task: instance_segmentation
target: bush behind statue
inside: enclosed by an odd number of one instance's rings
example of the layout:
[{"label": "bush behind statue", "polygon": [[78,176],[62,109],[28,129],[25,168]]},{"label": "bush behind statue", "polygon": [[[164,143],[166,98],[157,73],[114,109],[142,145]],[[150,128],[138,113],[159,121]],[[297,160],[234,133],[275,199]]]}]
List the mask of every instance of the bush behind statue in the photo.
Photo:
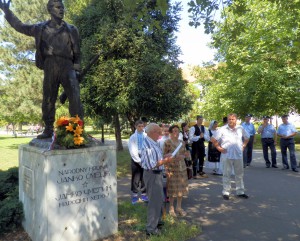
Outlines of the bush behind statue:
[{"label": "bush behind statue", "polygon": [[19,199],[19,192],[18,179],[19,181],[18,172],[18,168],[14,167],[6,171],[0,171],[0,233],[11,231],[21,226],[21,224],[23,217],[23,206]]}]

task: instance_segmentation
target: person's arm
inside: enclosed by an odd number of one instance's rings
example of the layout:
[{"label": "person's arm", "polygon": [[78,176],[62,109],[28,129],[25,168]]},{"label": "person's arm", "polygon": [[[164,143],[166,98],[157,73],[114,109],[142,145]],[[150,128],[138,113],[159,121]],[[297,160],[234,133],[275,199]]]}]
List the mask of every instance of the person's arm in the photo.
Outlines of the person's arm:
[{"label": "person's arm", "polygon": [[195,127],[194,126],[190,128],[189,135],[189,139],[191,142],[195,142],[199,140],[200,136],[196,136],[194,135],[195,133]]},{"label": "person's arm", "polygon": [[274,145],[278,144],[277,143],[277,136],[275,127],[272,125],[273,133]]},{"label": "person's arm", "polygon": [[160,167],[158,166],[164,165],[174,160],[174,157],[171,156],[171,154],[167,154],[163,159],[158,161],[155,167]]},{"label": "person's arm", "polygon": [[226,149],[222,148],[219,144],[218,142],[214,137],[213,135],[210,139],[210,140],[217,150],[222,153],[226,153]]},{"label": "person's arm", "polygon": [[73,25],[69,25],[71,30],[71,39],[72,43],[73,57],[74,69],[79,72],[81,71],[80,62],[80,41],[78,29],[74,26]]},{"label": "person's arm", "polygon": [[10,5],[10,1],[0,0],[0,7],[3,11],[5,14],[5,18],[12,27],[17,31],[23,34],[30,36],[34,36],[35,29],[35,25],[33,25],[23,24],[19,18],[14,15],[14,13],[9,9]]},{"label": "person's arm", "polygon": [[204,138],[206,141],[210,141],[210,137],[208,129],[207,130],[204,126],[204,131],[205,129],[204,134]]},{"label": "person's arm", "polygon": [[243,127],[242,129],[243,143],[243,151],[244,149],[247,145],[249,141],[250,135]]},{"label": "person's arm", "polygon": [[254,124],[252,124],[253,128],[253,142],[255,142],[255,138],[256,130]]},{"label": "person's arm", "polygon": [[261,134],[263,131],[265,127],[265,126],[261,124],[258,129],[257,132],[259,134]]},{"label": "person's arm", "polygon": [[128,147],[131,158],[137,163],[140,164],[141,162],[141,158],[139,157],[138,148],[137,139],[135,135],[135,134],[131,136],[128,143]]}]

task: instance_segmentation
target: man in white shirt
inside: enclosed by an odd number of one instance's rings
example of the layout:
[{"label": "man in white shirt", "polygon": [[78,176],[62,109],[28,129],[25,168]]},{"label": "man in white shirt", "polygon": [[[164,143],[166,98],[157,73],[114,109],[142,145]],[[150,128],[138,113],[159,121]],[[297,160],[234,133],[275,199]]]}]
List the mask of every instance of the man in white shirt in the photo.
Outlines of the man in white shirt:
[{"label": "man in white shirt", "polygon": [[238,197],[247,199],[249,197],[245,193],[244,183],[243,178],[244,173],[243,162],[243,150],[247,144],[249,140],[250,136],[248,132],[241,126],[236,124],[237,120],[237,115],[232,113],[228,115],[228,124],[218,129],[216,133],[211,137],[211,141],[217,149],[221,152],[221,156],[223,156],[223,189],[222,193],[225,200],[229,200],[229,197],[231,189],[231,180],[232,168],[234,169],[235,177],[236,189],[236,193]]},{"label": "man in white shirt", "polygon": [[131,135],[128,144],[129,151],[131,156],[131,167],[132,173],[131,182],[132,200],[132,204],[138,203],[139,199],[139,191],[141,194],[141,200],[147,203],[148,199],[148,198],[146,194],[146,190],[145,185],[143,179],[143,169],[141,166],[141,152],[144,140],[146,136],[146,134],[144,131],[144,123],[142,120],[138,120],[135,124],[135,129],[136,127],[135,133]]}]

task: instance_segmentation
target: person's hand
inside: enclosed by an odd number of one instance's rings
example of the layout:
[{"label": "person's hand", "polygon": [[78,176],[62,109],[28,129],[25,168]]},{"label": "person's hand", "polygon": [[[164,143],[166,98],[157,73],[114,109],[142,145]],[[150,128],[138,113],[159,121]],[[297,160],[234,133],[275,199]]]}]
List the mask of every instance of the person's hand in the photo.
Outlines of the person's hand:
[{"label": "person's hand", "polygon": [[228,153],[226,152],[228,151],[220,146],[218,146],[216,147],[218,151],[224,154]]},{"label": "person's hand", "polygon": [[185,156],[186,155],[176,155],[174,158],[175,161],[179,161],[184,160]]},{"label": "person's hand", "polygon": [[169,153],[165,155],[165,162],[168,163],[174,160],[176,158],[174,157],[173,157],[171,153]]},{"label": "person's hand", "polygon": [[6,0],[0,0],[0,8],[5,12],[9,9],[11,0],[8,0],[6,3]]}]

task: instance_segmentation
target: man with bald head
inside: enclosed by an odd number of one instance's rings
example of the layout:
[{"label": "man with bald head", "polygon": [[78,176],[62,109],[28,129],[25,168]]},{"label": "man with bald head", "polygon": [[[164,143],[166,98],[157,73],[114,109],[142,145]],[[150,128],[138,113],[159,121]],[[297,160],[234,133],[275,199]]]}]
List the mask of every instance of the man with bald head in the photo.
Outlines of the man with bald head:
[{"label": "man with bald head", "polygon": [[79,83],[76,72],[80,71],[80,57],[79,36],[77,28],[63,21],[64,13],[64,6],[61,0],[49,0],[47,6],[48,11],[51,16],[50,20],[35,24],[24,24],[17,18],[9,8],[11,1],[0,0],[0,8],[4,11],[6,19],[15,30],[21,33],[35,38],[36,54],[36,66],[44,71],[43,91],[42,116],[45,126],[44,132],[36,138],[43,139],[52,137],[53,131],[53,126],[55,119],[55,105],[60,84],[62,85],[69,101],[69,112],[71,116],[78,116],[83,118],[83,110],[80,98],[80,94]]}]

